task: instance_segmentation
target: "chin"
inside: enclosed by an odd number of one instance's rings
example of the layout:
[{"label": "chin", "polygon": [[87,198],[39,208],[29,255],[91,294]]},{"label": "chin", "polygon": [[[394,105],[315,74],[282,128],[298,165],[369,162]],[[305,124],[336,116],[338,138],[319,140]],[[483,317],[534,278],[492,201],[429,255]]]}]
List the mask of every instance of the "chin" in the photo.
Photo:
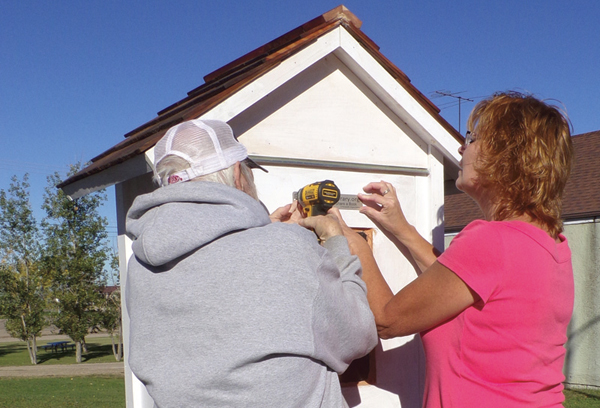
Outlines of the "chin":
[{"label": "chin", "polygon": [[471,181],[472,182],[469,182],[463,179],[459,176],[455,183],[456,188],[460,191],[468,195],[473,198],[475,195],[477,189],[475,183]]},{"label": "chin", "polygon": [[464,192],[465,192],[464,189],[462,177],[459,174],[459,176],[455,182],[455,186],[459,191]]}]

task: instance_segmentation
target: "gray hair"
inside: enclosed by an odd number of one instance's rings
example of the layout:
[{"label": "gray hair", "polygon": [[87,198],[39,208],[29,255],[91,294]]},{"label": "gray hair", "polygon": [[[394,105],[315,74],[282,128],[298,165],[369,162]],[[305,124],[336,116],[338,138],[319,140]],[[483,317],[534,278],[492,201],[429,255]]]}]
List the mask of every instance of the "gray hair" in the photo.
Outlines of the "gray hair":
[{"label": "gray hair", "polygon": [[[169,177],[173,174],[184,170],[189,167],[189,163],[180,157],[174,156],[168,156],[161,160],[154,170],[154,175],[153,180],[160,186],[167,186]],[[220,183],[231,187],[236,188],[234,174],[234,164],[228,168],[195,178],[189,181],[206,181]],[[244,162],[240,162],[241,172],[248,184],[245,188],[246,193],[258,201],[258,196],[252,171]]]}]

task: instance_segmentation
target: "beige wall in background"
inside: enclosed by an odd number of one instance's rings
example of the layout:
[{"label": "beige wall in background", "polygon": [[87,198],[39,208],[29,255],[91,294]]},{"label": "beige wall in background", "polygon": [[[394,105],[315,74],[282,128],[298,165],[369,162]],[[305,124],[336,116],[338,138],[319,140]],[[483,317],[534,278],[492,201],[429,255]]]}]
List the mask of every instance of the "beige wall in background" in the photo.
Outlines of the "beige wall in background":
[{"label": "beige wall in background", "polygon": [[573,266],[575,282],[575,297],[574,312],[569,328],[569,339],[567,345],[567,357],[564,369],[567,383],[574,386],[585,386],[600,387],[600,221],[566,225],[565,232],[572,251]]}]

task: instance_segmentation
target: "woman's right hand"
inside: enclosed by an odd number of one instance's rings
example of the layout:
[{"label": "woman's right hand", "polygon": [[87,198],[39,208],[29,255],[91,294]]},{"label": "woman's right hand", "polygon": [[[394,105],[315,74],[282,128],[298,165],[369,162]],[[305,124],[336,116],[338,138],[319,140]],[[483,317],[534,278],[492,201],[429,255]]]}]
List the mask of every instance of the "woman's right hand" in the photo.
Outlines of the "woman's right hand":
[{"label": "woman's right hand", "polygon": [[362,189],[368,194],[358,194],[358,197],[365,206],[360,209],[360,212],[369,218],[383,230],[389,232],[401,241],[403,237],[411,233],[413,228],[406,219],[398,199],[395,188],[393,184],[383,181],[370,183]]}]

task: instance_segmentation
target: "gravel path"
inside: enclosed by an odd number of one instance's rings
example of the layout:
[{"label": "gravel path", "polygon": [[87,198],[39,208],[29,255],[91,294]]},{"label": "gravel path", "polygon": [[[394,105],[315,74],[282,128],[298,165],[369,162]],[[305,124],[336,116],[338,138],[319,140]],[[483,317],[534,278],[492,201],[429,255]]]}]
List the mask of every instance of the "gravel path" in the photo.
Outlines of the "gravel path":
[{"label": "gravel path", "polygon": [[79,376],[102,375],[124,375],[124,362],[116,362],[114,363],[86,363],[62,365],[38,365],[22,366],[0,367],[0,377],[66,377]]}]

